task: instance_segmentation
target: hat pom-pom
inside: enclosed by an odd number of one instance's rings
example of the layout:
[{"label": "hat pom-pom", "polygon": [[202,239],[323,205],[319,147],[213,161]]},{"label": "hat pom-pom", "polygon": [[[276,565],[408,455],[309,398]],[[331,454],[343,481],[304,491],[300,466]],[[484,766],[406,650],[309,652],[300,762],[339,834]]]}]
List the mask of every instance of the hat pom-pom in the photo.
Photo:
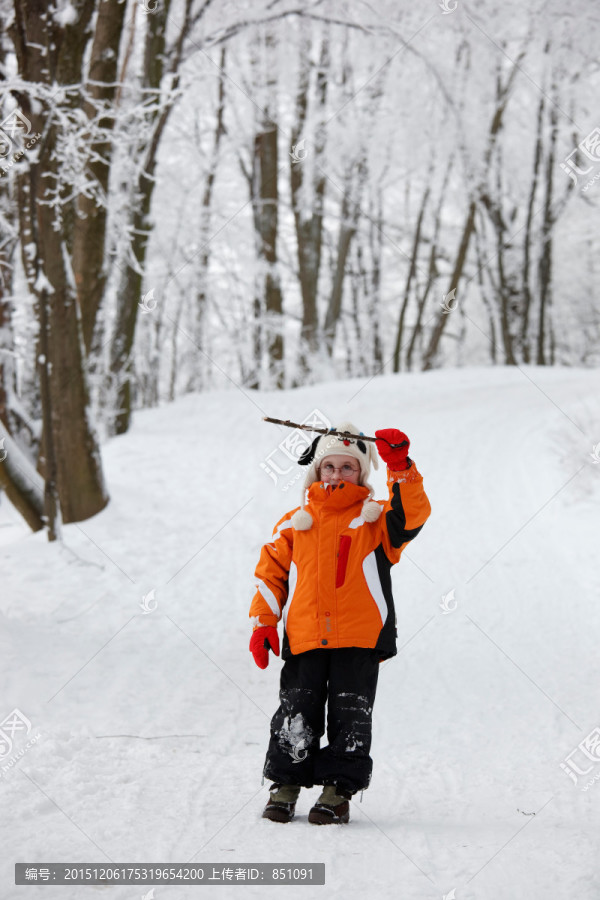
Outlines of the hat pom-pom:
[{"label": "hat pom-pom", "polygon": [[367,501],[363,506],[362,515],[366,522],[372,523],[376,521],[382,512],[382,506],[378,503],[374,501]]},{"label": "hat pom-pom", "polygon": [[291,524],[293,529],[300,531],[308,530],[311,528],[313,521],[312,516],[306,510],[301,508],[296,511],[291,518]]}]

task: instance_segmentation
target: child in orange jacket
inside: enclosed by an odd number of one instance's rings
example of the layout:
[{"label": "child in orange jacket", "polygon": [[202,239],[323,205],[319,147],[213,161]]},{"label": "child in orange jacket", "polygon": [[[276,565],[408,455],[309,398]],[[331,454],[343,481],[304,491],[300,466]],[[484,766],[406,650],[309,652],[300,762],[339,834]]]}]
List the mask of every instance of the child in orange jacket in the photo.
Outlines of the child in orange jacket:
[{"label": "child in orange jacket", "polygon": [[[388,467],[388,501],[375,501],[368,480],[371,464],[377,469],[377,457],[372,443],[353,437],[359,431],[349,422],[334,429],[342,435],[329,434],[317,437],[298,462],[309,467],[305,481],[302,506],[286,514],[275,526],[271,542],[263,547],[256,571],[257,589],[250,608],[253,627],[250,649],[259,668],[267,668],[269,648],[279,656],[278,621],[283,617],[282,666],[278,709],[273,717],[263,775],[274,782],[262,817],[283,823],[292,820],[301,786],[323,785],[323,791],[309,813],[309,822],[320,824],[348,822],[350,796],[368,786],[371,778],[371,720],[380,662],[396,654],[396,618],[389,571],[399,560],[403,549],[419,532],[431,512],[422,477],[408,456],[409,438],[395,428],[375,432],[377,451]],[[325,706],[327,710],[327,746],[319,747],[325,728]]]}]

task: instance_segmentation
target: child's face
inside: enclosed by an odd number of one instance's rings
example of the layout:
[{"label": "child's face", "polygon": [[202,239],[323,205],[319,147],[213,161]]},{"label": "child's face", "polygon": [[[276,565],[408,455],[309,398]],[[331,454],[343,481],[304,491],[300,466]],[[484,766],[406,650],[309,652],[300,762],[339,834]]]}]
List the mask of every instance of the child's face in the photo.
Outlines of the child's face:
[{"label": "child's face", "polygon": [[354,457],[340,454],[328,455],[321,463],[319,468],[320,474],[320,479],[324,482],[335,486],[343,481],[349,483],[358,484],[360,476],[360,466],[358,461]]}]

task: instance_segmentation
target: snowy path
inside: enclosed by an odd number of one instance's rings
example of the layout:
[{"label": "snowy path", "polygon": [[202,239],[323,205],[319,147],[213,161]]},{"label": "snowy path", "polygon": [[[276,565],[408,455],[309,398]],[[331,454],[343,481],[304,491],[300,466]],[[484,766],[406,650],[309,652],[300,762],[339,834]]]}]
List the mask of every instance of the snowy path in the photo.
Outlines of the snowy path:
[{"label": "snowy path", "polygon": [[[560,768],[561,761],[600,723],[598,633],[600,619],[597,547],[600,470],[590,453],[600,439],[599,371],[498,368],[436,372],[326,385],[273,395],[236,392],[188,397],[171,406],[138,414],[131,434],[108,442],[102,453],[112,502],[99,517],[65,529],[64,547],[25,533],[4,503],[0,512],[2,719],[16,707],[27,716],[40,740],[10,768],[1,759],[0,898],[140,898],[150,887],[15,887],[16,861],[167,863],[326,862],[326,887],[305,893],[427,900],[455,891],[456,900],[596,899],[600,896],[598,784],[583,792]],[[382,666],[374,717],[374,779],[347,828],[314,828],[305,819],[318,789],[301,794],[296,821],[285,827],[259,819],[268,790],[259,783],[270,717],[276,705],[279,660],[259,672],[248,653],[248,609],[258,551],[278,517],[299,502],[299,481],[286,492],[259,468],[284,434],[260,421],[263,414],[302,420],[316,407],[335,420],[350,418],[366,430],[397,425],[408,433],[433,506],[433,516],[394,572],[400,654]],[[218,894],[284,897],[291,888],[236,885]],[[196,897],[201,888],[155,887],[155,899]],[[225,413],[229,428],[220,441],[202,436],[217,433]],[[373,478],[382,497],[383,472]]]}]

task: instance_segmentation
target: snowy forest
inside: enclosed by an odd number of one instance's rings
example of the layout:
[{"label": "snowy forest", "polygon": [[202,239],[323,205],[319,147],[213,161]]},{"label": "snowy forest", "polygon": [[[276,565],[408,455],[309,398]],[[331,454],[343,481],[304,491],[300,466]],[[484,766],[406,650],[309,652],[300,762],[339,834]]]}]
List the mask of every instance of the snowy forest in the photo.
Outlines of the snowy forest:
[{"label": "snowy forest", "polygon": [[[597,900],[600,897],[598,508],[600,503],[600,5],[597,0],[0,0],[0,900],[198,898],[204,883],[169,882],[152,867],[205,866],[207,872],[319,865],[326,881],[301,895],[363,900]],[[362,618],[341,652],[374,650],[364,634],[370,608],[396,633],[397,654],[377,660],[377,701],[343,686],[344,706],[355,721],[366,704],[372,733],[351,730],[339,746],[373,755],[373,780],[347,800],[350,818],[315,827],[316,783],[302,785],[293,819],[268,820],[271,772],[264,772],[280,684],[282,709],[289,666],[283,654],[301,591],[320,595],[327,629],[332,610],[341,622],[355,600]],[[307,486],[317,467],[298,465],[319,428],[371,441],[373,469],[368,482],[310,485],[336,504],[304,535],[294,513],[314,511]],[[263,558],[280,559],[272,610],[283,653],[260,666],[261,634],[249,612]],[[301,553],[346,520],[338,511],[352,490],[371,494],[386,526],[367,519],[368,502],[322,553]],[[289,900],[291,881],[247,883],[222,895]],[[113,876],[52,883],[49,866],[84,869],[110,865]],[[402,499],[423,484],[431,516],[414,528]],[[295,768],[305,750],[296,715],[288,714],[278,732],[302,740],[289,742]],[[383,428],[405,464],[388,466],[374,436]],[[305,571],[331,566],[331,587],[306,588]],[[143,867],[145,875],[123,881],[119,867]]]},{"label": "snowy forest", "polygon": [[83,521],[107,506],[109,496],[99,447],[105,437],[127,433],[136,410],[215,388],[279,390],[336,379],[475,365],[597,366],[600,362],[599,240],[600,124],[598,114],[600,14],[593,0],[505,2],[354,0],[88,0],[0,0],[1,119],[0,130],[0,486],[34,531],[47,526],[51,539],[63,523]]}]

